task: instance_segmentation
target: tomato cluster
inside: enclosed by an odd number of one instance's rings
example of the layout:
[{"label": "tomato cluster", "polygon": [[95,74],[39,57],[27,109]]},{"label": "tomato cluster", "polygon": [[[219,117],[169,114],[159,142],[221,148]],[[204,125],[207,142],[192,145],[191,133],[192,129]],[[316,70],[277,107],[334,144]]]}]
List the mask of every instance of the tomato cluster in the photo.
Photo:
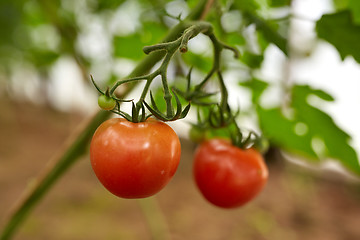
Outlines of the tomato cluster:
[{"label": "tomato cluster", "polygon": [[[181,145],[178,137],[171,127],[164,123],[150,118],[144,122],[134,123],[121,118],[115,118],[106,121],[99,126],[92,139],[90,147],[90,156],[92,167],[96,175],[105,188],[115,195],[124,198],[143,198],[156,194],[168,183],[175,173],[179,163],[181,152]],[[195,181],[201,193],[208,201],[217,206],[225,208],[229,208],[241,206],[255,197],[265,185],[268,175],[268,170],[260,153],[253,149],[244,150],[233,145],[229,140],[214,138],[210,140],[204,140],[199,146],[195,153],[193,171]]]}]

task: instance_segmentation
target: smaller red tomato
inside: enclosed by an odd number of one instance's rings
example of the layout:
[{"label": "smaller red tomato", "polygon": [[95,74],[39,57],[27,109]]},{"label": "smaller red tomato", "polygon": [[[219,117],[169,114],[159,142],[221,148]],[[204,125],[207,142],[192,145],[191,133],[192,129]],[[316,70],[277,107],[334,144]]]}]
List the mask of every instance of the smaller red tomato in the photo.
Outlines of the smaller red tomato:
[{"label": "smaller red tomato", "polygon": [[194,165],[194,175],[197,186],[205,198],[210,202],[219,207],[228,208],[238,207],[243,205],[255,197],[262,189],[267,182],[268,174],[268,169],[260,153],[253,149],[248,149],[244,150],[232,145],[230,141],[223,139],[212,139],[201,144],[198,148],[195,154]]}]

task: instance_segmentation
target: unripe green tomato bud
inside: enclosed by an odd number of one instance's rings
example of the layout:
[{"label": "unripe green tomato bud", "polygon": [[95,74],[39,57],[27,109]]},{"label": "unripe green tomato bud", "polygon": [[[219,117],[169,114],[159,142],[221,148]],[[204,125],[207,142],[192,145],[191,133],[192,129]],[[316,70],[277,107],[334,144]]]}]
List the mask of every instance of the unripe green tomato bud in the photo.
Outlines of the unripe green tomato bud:
[{"label": "unripe green tomato bud", "polygon": [[101,95],[100,97],[99,95],[98,101],[98,105],[104,110],[110,110],[114,109],[114,108],[116,105],[116,101],[112,98],[105,95]]}]

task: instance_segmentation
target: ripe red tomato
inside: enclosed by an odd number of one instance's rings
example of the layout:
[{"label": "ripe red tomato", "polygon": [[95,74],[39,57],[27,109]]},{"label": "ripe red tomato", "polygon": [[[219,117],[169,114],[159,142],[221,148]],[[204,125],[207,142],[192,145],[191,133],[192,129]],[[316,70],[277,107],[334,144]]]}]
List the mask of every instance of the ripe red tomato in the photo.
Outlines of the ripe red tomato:
[{"label": "ripe red tomato", "polygon": [[179,163],[181,152],[181,147],[179,139],[173,129],[166,124],[153,119],[148,119],[146,122],[134,123],[121,118],[116,118],[105,121],[101,124],[95,132],[90,145],[90,156],[92,167],[96,175],[105,188],[115,195],[124,198],[142,198],[150,196],[158,192],[168,183],[175,173]]},{"label": "ripe red tomato", "polygon": [[238,207],[243,205],[255,197],[262,189],[267,182],[268,174],[268,170],[260,153],[253,149],[244,150],[232,145],[230,141],[223,139],[212,139],[201,144],[196,151],[195,155],[193,173],[197,185],[204,197],[210,202],[219,207],[228,208]]}]

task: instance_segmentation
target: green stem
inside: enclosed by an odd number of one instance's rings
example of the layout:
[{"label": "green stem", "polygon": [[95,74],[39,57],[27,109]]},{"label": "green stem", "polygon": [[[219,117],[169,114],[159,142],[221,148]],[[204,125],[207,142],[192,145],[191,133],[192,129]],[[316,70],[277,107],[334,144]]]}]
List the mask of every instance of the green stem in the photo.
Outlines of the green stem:
[{"label": "green stem", "polygon": [[158,75],[156,72],[155,74],[151,74],[149,78],[147,80],[141,95],[139,99],[139,102],[137,103],[140,103],[145,100],[145,98],[148,92],[152,81],[156,76],[157,75]]},{"label": "green stem", "polygon": [[167,223],[164,215],[155,196],[150,198],[142,199],[138,199],[137,202],[141,208],[150,231],[152,238],[150,239],[155,240],[166,240],[170,239],[170,235]]},{"label": "green stem", "polygon": [[0,239],[3,240],[10,239],[13,234],[20,224],[30,212],[31,210],[36,204],[50,188],[59,177],[76,161],[73,160],[83,155],[87,151],[87,147],[93,133],[96,129],[104,120],[110,116],[110,112],[104,111],[100,111],[94,116],[86,126],[82,128],[76,139],[70,142],[70,144],[66,145],[67,150],[58,158],[53,166],[50,171],[45,174],[42,178],[38,179],[35,187],[31,189],[27,189],[28,192],[23,201],[21,205],[16,210],[13,214],[5,227]]},{"label": "green stem", "polygon": [[173,116],[173,110],[171,102],[172,96],[168,85],[167,76],[167,68],[170,61],[176,50],[174,48],[172,51],[168,52],[164,59],[163,63],[161,67],[162,71],[161,72],[161,78],[164,91],[164,97],[167,107],[167,115],[168,117]]},{"label": "green stem", "polygon": [[[166,104],[166,117],[163,119],[173,119],[174,114],[174,110],[172,106],[172,95],[169,88],[167,78],[167,69],[170,62],[173,56],[179,48],[181,52],[187,52],[187,45],[189,40],[197,35],[202,32],[208,35],[213,33],[212,27],[210,23],[204,22],[196,22],[188,21],[188,24],[185,24],[185,26],[190,25],[184,32],[181,37],[176,40],[170,42],[153,45],[144,47],[143,49],[146,54],[161,51],[165,52],[165,56],[159,68],[152,73],[146,76],[131,79],[127,79],[126,82],[130,82],[136,80],[143,79],[147,80],[146,84],[143,90],[140,98],[136,105],[136,107],[133,112],[136,116],[132,118],[134,122],[138,122],[137,116],[139,111],[141,107],[149,90],[150,85],[156,76],[160,75],[162,82],[164,93],[164,97]],[[123,80],[115,83],[111,90],[113,91],[125,81]],[[219,57],[217,57],[215,61],[219,62]],[[158,116],[157,117],[161,116],[160,111]],[[222,50],[221,49],[216,51],[218,52]]]},{"label": "green stem", "polygon": [[200,83],[196,86],[195,90],[200,90],[213,75],[215,72],[219,72],[220,68],[220,56],[223,49],[227,49],[233,51],[234,53],[234,57],[237,58],[239,57],[239,52],[237,49],[230,46],[218,40],[214,34],[213,33],[212,28],[209,27],[207,32],[205,30],[204,34],[208,35],[208,36],[212,42],[213,46],[213,50],[214,58],[212,69],[210,71]]},{"label": "green stem", "polygon": [[221,97],[220,108],[224,111],[222,112],[227,112],[228,104],[228,92],[224,81],[222,75],[220,71],[217,72],[217,73],[219,80],[220,85]]},{"label": "green stem", "polygon": [[116,82],[113,87],[112,87],[109,92],[111,96],[112,95],[116,89],[118,87],[123,84],[132,82],[142,80],[147,80],[149,76],[150,75],[144,75],[146,76],[142,76],[130,78],[121,80]]},{"label": "green stem", "polygon": [[[202,32],[210,36],[215,36],[212,34],[213,30],[210,23],[200,21],[196,22],[185,20],[178,24],[184,27],[188,27],[180,37],[173,41],[165,42],[149,46],[145,46],[143,49],[144,53],[149,54],[154,52],[159,54],[159,50],[165,56],[160,67],[154,72],[150,74],[143,76],[133,77],[128,79],[117,81],[110,90],[110,95],[122,84],[140,80],[146,80],[147,83],[143,90],[137,106],[144,100],[148,92],[150,85],[152,81],[156,76],[160,75],[162,79],[165,93],[165,99],[172,98],[168,87],[166,75],[168,65],[171,59],[177,50],[180,49],[181,52],[187,52],[187,45],[189,40],[197,35]],[[216,60],[218,65],[219,60],[219,56]],[[217,49],[216,54],[222,50]],[[222,46],[220,43],[218,46]]]},{"label": "green stem", "polygon": [[213,49],[214,59],[212,68],[208,74],[205,77],[201,83],[196,86],[196,90],[199,90],[203,88],[203,87],[207,82],[213,75],[214,73],[219,71],[220,63],[220,55],[222,48],[222,46],[217,39],[214,34],[210,33],[208,35],[213,44]]},{"label": "green stem", "polygon": [[152,52],[163,50],[167,50],[169,46],[173,45],[175,41],[171,42],[169,42],[157,44],[156,45],[146,46],[143,48],[143,52],[146,54],[150,54]]},{"label": "green stem", "polygon": [[207,34],[208,32],[212,32],[212,26],[210,23],[199,21],[200,22],[193,23],[189,23],[190,27],[185,31],[182,37],[180,47],[180,52],[184,53],[187,52],[187,45],[190,39],[196,36],[200,33],[204,33]]}]

